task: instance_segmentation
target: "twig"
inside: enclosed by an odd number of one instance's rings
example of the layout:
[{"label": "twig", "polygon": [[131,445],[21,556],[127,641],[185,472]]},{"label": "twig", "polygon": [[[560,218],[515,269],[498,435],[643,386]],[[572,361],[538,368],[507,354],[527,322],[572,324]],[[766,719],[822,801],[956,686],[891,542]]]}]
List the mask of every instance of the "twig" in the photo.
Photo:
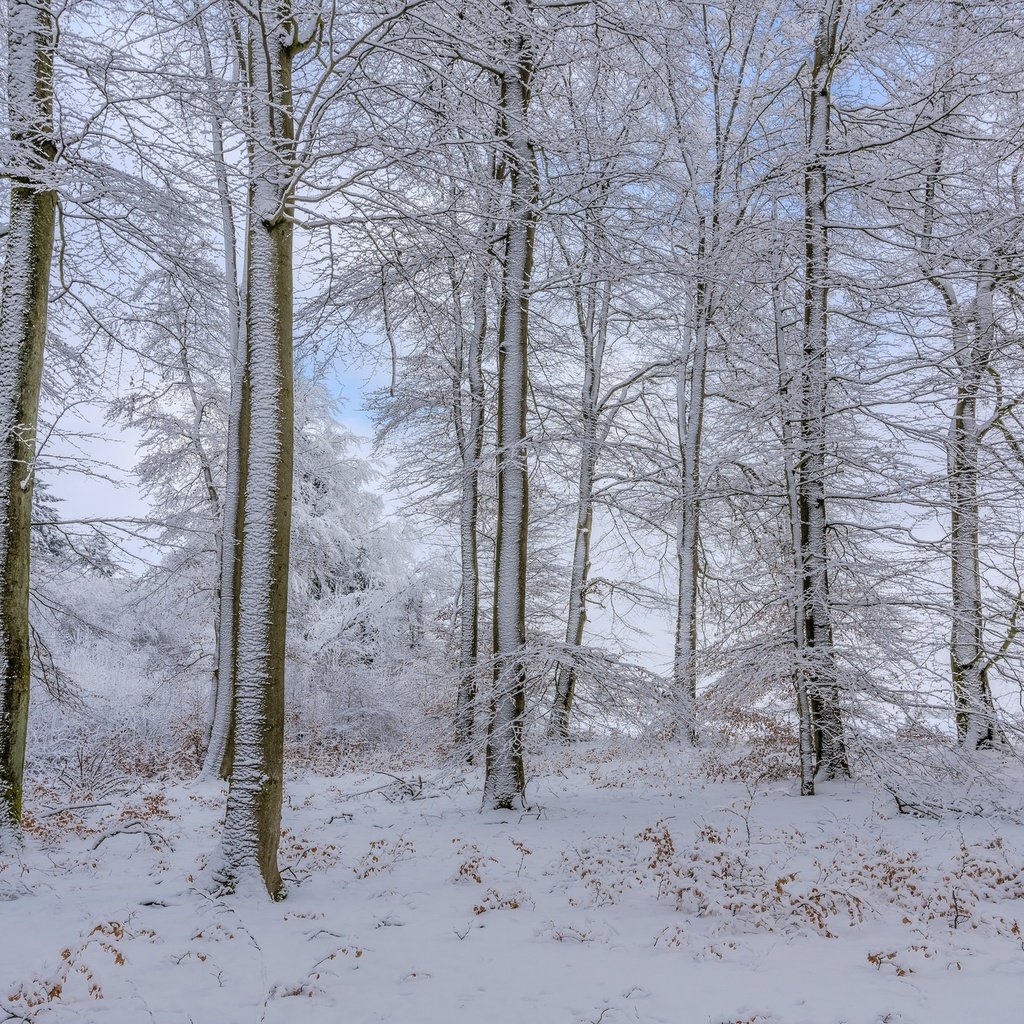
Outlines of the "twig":
[{"label": "twig", "polygon": [[38,816],[41,818],[46,818],[58,815],[67,812],[73,812],[103,807],[113,806],[111,802],[94,802],[90,803],[74,804],[59,808],[51,809]]},{"label": "twig", "polygon": [[145,835],[153,847],[159,849],[161,843],[173,851],[173,846],[170,841],[159,832],[146,826],[141,820],[135,819],[117,828],[110,830],[97,838],[91,849],[95,850],[106,840],[120,834],[133,835]]}]

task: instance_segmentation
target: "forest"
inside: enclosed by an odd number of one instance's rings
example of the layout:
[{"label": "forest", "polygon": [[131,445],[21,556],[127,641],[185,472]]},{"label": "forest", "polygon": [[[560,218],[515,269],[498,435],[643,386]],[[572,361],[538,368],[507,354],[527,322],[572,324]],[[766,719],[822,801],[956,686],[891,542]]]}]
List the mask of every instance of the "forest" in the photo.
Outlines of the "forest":
[{"label": "forest", "polygon": [[1020,1021],[1024,973],[1024,3],[996,0],[4,0],[0,205],[0,1021],[197,1024],[533,1021],[543,1024],[948,1024]]}]

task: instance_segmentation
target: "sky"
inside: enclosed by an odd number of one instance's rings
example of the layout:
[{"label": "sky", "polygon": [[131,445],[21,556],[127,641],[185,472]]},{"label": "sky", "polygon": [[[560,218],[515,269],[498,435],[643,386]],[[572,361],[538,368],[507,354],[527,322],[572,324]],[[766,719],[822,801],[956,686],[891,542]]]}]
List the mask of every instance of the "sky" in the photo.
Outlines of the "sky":
[{"label": "sky", "polygon": [[[133,471],[139,457],[140,432],[121,423],[107,421],[105,402],[124,395],[131,387],[131,373],[122,365],[106,370],[101,385],[104,401],[82,402],[61,415],[60,430],[47,439],[40,453],[38,476],[60,502],[59,512],[63,521],[102,518],[148,520],[153,514],[152,504],[140,488]],[[341,401],[337,420],[359,439],[359,455],[370,458],[373,426],[365,406],[365,396],[385,382],[386,374],[371,365],[350,360],[345,366],[339,362],[333,369],[331,388]],[[154,556],[141,541],[127,543],[127,549],[143,561]],[[375,482],[383,491],[384,479],[380,474]]]}]

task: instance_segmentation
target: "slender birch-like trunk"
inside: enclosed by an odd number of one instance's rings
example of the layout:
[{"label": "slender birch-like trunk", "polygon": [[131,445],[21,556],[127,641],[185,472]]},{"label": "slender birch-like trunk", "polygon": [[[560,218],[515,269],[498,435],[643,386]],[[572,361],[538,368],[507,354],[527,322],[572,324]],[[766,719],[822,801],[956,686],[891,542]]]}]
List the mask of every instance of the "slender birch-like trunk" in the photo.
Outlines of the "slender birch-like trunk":
[{"label": "slender birch-like trunk", "polygon": [[[1006,747],[1006,736],[999,722],[988,676],[991,660],[985,645],[985,619],[981,588],[980,549],[979,455],[982,433],[977,414],[980,392],[995,346],[994,296],[997,282],[994,261],[981,261],[974,273],[974,299],[966,307],[958,298],[955,284],[936,271],[936,193],[942,170],[945,142],[941,135],[936,138],[933,162],[925,183],[922,232],[922,271],[946,309],[957,371],[955,401],[947,438],[947,489],[950,519],[950,572],[952,620],[949,651],[958,742],[968,751]],[[942,111],[947,112],[950,100],[943,94]]]},{"label": "slender birch-like trunk", "polygon": [[703,431],[710,334],[725,284],[733,242],[723,238],[723,224],[737,230],[749,216],[748,198],[727,183],[743,177],[736,162],[743,147],[743,110],[750,101],[748,68],[761,33],[760,13],[751,8],[752,19],[735,9],[721,12],[722,22],[703,7],[698,18],[707,63],[708,97],[712,109],[713,141],[709,154],[713,158],[708,179],[700,178],[691,151],[693,144],[681,107],[672,100],[680,152],[691,182],[690,198],[696,213],[696,256],[686,313],[686,347],[679,357],[676,399],[677,460],[679,479],[676,525],[677,586],[673,657],[674,720],[670,732],[677,737],[684,732],[690,745],[698,744],[697,711],[699,586]]},{"label": "slender birch-like trunk", "polygon": [[[570,658],[582,646],[587,618],[587,590],[589,581],[594,508],[594,486],[599,452],[603,439],[600,435],[600,396],[612,293],[611,281],[591,282],[585,299],[577,292],[577,317],[583,343],[584,357],[584,376],[580,402],[581,441],[574,543],[565,636],[565,658]],[[548,728],[548,736],[564,741],[569,738],[569,724],[576,687],[577,671],[574,663],[563,660],[558,665]]]},{"label": "slender birch-like trunk", "polygon": [[993,304],[995,281],[990,267],[983,265],[978,274],[972,311],[966,316],[954,306],[950,311],[959,376],[956,385],[956,400],[947,442],[948,482],[951,530],[950,537],[952,618],[950,656],[958,737],[962,746],[969,751],[1003,747],[1007,741],[998,721],[988,676],[989,660],[984,640],[985,621],[981,587],[980,552],[979,453],[981,432],[977,416],[979,393],[994,345],[995,323]]},{"label": "slender birch-like trunk", "polygon": [[[202,422],[206,407],[196,390],[191,370],[187,343],[181,339],[181,358],[183,379],[193,407],[193,419],[190,434],[190,440],[198,460],[208,503],[217,526],[214,531],[214,545],[219,566],[221,562],[224,542],[221,500],[215,480],[213,467],[202,438]],[[212,698],[204,733],[204,750],[208,749],[216,710],[216,700],[219,687],[219,675],[217,654],[221,637],[220,618],[221,583],[219,572],[214,589],[215,608],[214,625],[214,666],[212,674]]]},{"label": "slender birch-like trunk", "polygon": [[[509,205],[498,329],[497,467],[497,521],[493,622],[494,689],[487,739],[484,806],[507,809],[524,800],[525,786],[522,746],[526,669],[524,662],[528,519],[528,477],[526,423],[528,391],[528,336],[529,298],[537,213],[537,168],[534,150],[527,131],[532,59],[526,39],[514,28],[508,72],[503,76],[501,93],[509,186]],[[517,1],[513,10],[521,24],[529,14],[527,4]]]},{"label": "slender birch-like trunk", "polygon": [[[478,516],[479,512],[479,473],[484,441],[484,391],[482,367],[484,344],[488,327],[487,304],[487,278],[492,257],[494,224],[489,212],[481,238],[482,261],[470,292],[472,320],[468,338],[461,328],[461,311],[459,316],[460,330],[457,379],[453,381],[455,423],[462,467],[460,514],[461,593],[460,656],[455,728],[455,747],[469,764],[473,764],[473,737],[476,709],[479,648],[480,591]],[[453,296],[457,309],[461,310],[461,294],[453,278]],[[495,159],[490,176],[496,185],[500,179],[499,164]],[[469,401],[463,401],[463,366]]]},{"label": "slender birch-like trunk", "polygon": [[235,337],[228,341],[234,345],[231,368],[225,481],[222,508],[222,524],[220,533],[216,620],[216,658],[212,691],[210,733],[201,774],[205,778],[221,777],[227,780],[231,769],[232,685],[236,638],[236,626],[234,612],[236,605],[240,507],[243,497],[240,486],[240,435],[243,398],[243,377],[244,343],[236,327]]},{"label": "slender birch-like trunk", "polygon": [[797,485],[800,524],[801,580],[804,611],[798,646],[798,673],[806,673],[806,689],[813,728],[817,778],[828,779],[850,776],[839,697],[837,667],[833,643],[828,551],[826,484],[829,260],[829,229],[827,217],[828,155],[831,113],[831,77],[836,56],[843,0],[827,0],[816,31],[809,96],[808,157],[804,177],[805,209],[805,258],[802,399]]},{"label": "slender birch-like trunk", "polygon": [[482,288],[480,295],[474,297],[475,319],[469,343],[467,377],[469,389],[468,421],[463,429],[461,402],[455,413],[460,421],[462,470],[462,489],[460,507],[461,582],[462,600],[460,631],[460,678],[457,698],[455,744],[468,763],[473,763],[472,745],[477,689],[477,670],[479,651],[480,584],[478,540],[479,486],[479,468],[483,447],[483,383],[481,369],[483,340],[488,326]]},{"label": "slender birch-like trunk", "polygon": [[56,152],[53,137],[53,62],[54,20],[47,0],[10,0],[8,20],[8,102],[12,167],[9,222],[0,298],[0,463],[4,476],[0,489],[0,657],[3,676],[0,686],[0,844],[20,826],[31,670],[29,616],[30,533],[37,421],[47,325],[49,277],[53,250],[57,199],[53,181]]},{"label": "slender birch-like trunk", "polygon": [[[800,413],[794,397],[803,394],[802,382],[795,378],[790,366],[781,298],[777,284],[773,289],[776,350],[779,378],[780,415],[783,452],[783,468],[786,487],[789,529],[789,557],[794,579],[800,580],[803,566],[802,536],[796,459]],[[797,705],[801,795],[814,795],[814,736],[807,676],[800,658],[803,643],[804,603],[804,587],[793,586],[790,604],[792,614],[793,644],[797,657],[797,666],[794,680]]]},{"label": "slender birch-like trunk", "polygon": [[237,563],[237,623],[232,700],[234,723],[233,758],[217,879],[226,890],[263,885],[275,899],[283,893],[277,861],[282,797],[285,641],[293,454],[292,265],[293,225],[289,181],[294,170],[295,148],[290,69],[298,30],[287,2],[263,0],[245,21],[248,38],[246,57],[252,139],[247,229],[245,362],[240,423],[239,486],[242,497],[237,532],[240,539]]},{"label": "slender birch-like trunk", "polygon": [[241,299],[239,292],[234,208],[231,200],[224,148],[224,126],[215,89],[211,53],[202,17],[198,15],[197,20],[204,56],[205,69],[210,87],[212,152],[220,210],[224,269],[230,390],[226,453],[226,470],[221,510],[222,518],[219,534],[215,621],[215,657],[205,755],[200,778],[214,778],[217,774],[226,779],[230,773],[229,742],[232,718],[232,698],[231,691],[235,647],[236,561],[238,542],[237,525],[241,495],[239,485],[239,431],[242,403],[242,379],[245,357],[243,342]]},{"label": "slender birch-like trunk", "polygon": [[[680,489],[676,541],[677,575],[678,582],[673,664],[673,686],[678,705],[677,730],[684,730],[689,744],[696,745],[698,741],[696,721],[697,673],[697,628],[699,567],[700,464],[707,362],[708,330],[708,298],[706,282],[701,278],[695,287],[690,334],[692,341],[688,355],[691,362],[687,381],[686,359],[681,360],[677,382],[677,437],[680,472]],[[698,252],[703,255],[703,237]]]}]

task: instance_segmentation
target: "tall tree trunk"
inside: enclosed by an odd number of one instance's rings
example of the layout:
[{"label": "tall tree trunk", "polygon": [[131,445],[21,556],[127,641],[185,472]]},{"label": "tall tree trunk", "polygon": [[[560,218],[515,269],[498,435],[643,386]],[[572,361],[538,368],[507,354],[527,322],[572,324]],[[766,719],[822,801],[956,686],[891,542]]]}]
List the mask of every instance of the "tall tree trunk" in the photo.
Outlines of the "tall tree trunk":
[{"label": "tall tree trunk", "polygon": [[548,735],[563,741],[569,738],[569,725],[577,681],[577,669],[572,659],[582,645],[587,619],[587,593],[590,571],[594,505],[594,487],[598,457],[604,438],[600,430],[600,396],[612,293],[611,281],[600,282],[590,281],[585,299],[577,287],[577,316],[584,348],[584,379],[581,394],[581,444],[578,480],[576,519],[563,657],[556,670],[554,693],[548,728]]},{"label": "tall tree trunk", "polygon": [[979,455],[980,431],[977,416],[977,404],[982,380],[988,364],[994,340],[993,277],[982,268],[976,284],[973,314],[968,318],[956,311],[952,317],[957,364],[960,372],[947,446],[950,520],[952,622],[950,656],[958,737],[963,748],[973,750],[1005,746],[1005,736],[999,724],[988,676],[988,657],[984,640],[984,612],[982,600],[980,561]]},{"label": "tall tree trunk", "polygon": [[[700,463],[707,361],[708,331],[708,298],[706,281],[698,280],[695,290],[690,331],[692,346],[687,396],[686,359],[681,361],[677,383],[677,428],[680,474],[680,487],[676,545],[678,581],[673,666],[673,686],[677,699],[678,719],[674,725],[674,732],[684,731],[690,745],[697,745],[696,710],[697,686],[697,624],[699,569]],[[698,263],[702,262],[705,246],[703,236],[699,245]]]},{"label": "tall tree trunk", "polygon": [[468,469],[464,464],[460,513],[461,579],[462,600],[460,626],[459,678],[454,739],[457,751],[469,765],[473,763],[473,737],[477,689],[477,670],[479,647],[480,584],[478,546],[478,471]]},{"label": "tall tree trunk", "polygon": [[[489,217],[484,230],[483,262],[471,291],[472,324],[468,339],[460,329],[460,351],[458,379],[453,382],[455,390],[455,417],[462,468],[460,511],[461,580],[460,657],[455,729],[455,747],[468,764],[473,764],[473,737],[476,708],[479,647],[480,584],[478,537],[479,493],[479,472],[484,440],[484,394],[482,368],[484,342],[488,326],[486,295],[488,267],[493,254],[493,224]],[[463,403],[462,388],[463,362],[468,390],[468,403]],[[461,299],[456,290],[455,298],[461,307]],[[499,176],[494,172],[492,176],[496,182]]]},{"label": "tall tree trunk", "polygon": [[[193,418],[190,440],[198,461],[206,493],[206,498],[216,525],[214,533],[214,545],[219,566],[222,559],[224,542],[221,498],[218,492],[213,467],[202,438],[202,423],[205,412],[205,405],[195,386],[189,361],[188,343],[183,336],[180,343],[183,380],[193,407]],[[204,736],[204,750],[208,749],[216,710],[216,699],[219,686],[219,668],[217,655],[221,635],[220,606],[222,590],[219,572],[215,586],[214,645],[215,655],[212,676],[212,699]]]},{"label": "tall tree trunk", "polygon": [[[956,725],[959,743],[968,750],[1005,747],[1007,740],[999,721],[988,677],[990,659],[984,643],[985,621],[981,587],[980,554],[979,452],[982,432],[976,415],[981,386],[995,345],[994,295],[997,284],[994,261],[981,261],[974,274],[974,301],[966,310],[957,295],[956,283],[941,274],[936,230],[938,189],[942,176],[946,139],[942,133],[936,133],[931,166],[924,182],[920,253],[923,276],[935,290],[948,316],[954,359],[957,370],[955,403],[947,438],[947,488],[950,517],[951,636],[949,649]],[[944,91],[938,99],[943,116],[950,111],[950,97]]]},{"label": "tall tree trunk", "polygon": [[772,287],[777,363],[778,367],[783,468],[787,499],[790,567],[797,585],[791,587],[790,608],[792,616],[793,648],[797,658],[794,679],[797,707],[801,795],[814,795],[814,734],[808,689],[808,679],[802,659],[804,623],[804,590],[801,584],[803,565],[802,536],[797,466],[798,436],[801,412],[797,400],[803,393],[802,383],[791,370],[779,285]]},{"label": "tall tree trunk", "polygon": [[[528,44],[520,33],[511,41],[511,71],[503,76],[501,98],[508,155],[509,205],[498,329],[497,469],[497,515],[493,623],[494,689],[487,739],[484,806],[507,809],[524,800],[525,782],[522,747],[526,670],[524,662],[528,519],[528,479],[526,422],[528,391],[528,335],[529,301],[537,211],[537,169],[534,150],[528,134],[529,89],[532,67]],[[514,11],[522,20],[528,13],[527,4],[516,2]]]},{"label": "tall tree trunk", "polygon": [[262,884],[274,898],[283,894],[277,861],[282,797],[285,645],[293,447],[292,302],[293,298],[291,197],[286,187],[294,169],[294,128],[291,91],[291,65],[297,28],[287,3],[265,0],[248,19],[247,75],[250,92],[252,139],[246,263],[246,356],[240,424],[239,487],[243,496],[238,523],[237,626],[233,687],[234,749],[218,879],[225,889]]},{"label": "tall tree trunk", "polygon": [[0,687],[0,846],[4,835],[16,832],[20,826],[30,684],[29,584],[31,515],[37,421],[47,324],[49,278],[53,249],[57,197],[53,187],[53,164],[56,154],[53,138],[52,92],[54,24],[47,0],[10,0],[8,27],[8,97],[12,168],[9,223],[0,302],[0,462],[5,476],[0,489],[0,655],[3,677]]},{"label": "tall tree trunk", "polygon": [[235,645],[236,563],[239,538],[237,528],[240,501],[239,472],[240,422],[242,405],[242,380],[245,359],[241,302],[239,291],[234,207],[231,200],[224,147],[224,129],[219,100],[214,87],[214,70],[202,15],[196,14],[210,93],[212,153],[220,208],[226,303],[226,334],[228,347],[230,392],[227,429],[226,468],[218,549],[218,571],[215,618],[215,657],[206,747],[201,778],[228,777],[230,773],[229,741],[232,721],[232,685]]},{"label": "tall tree trunk", "polygon": [[232,361],[228,425],[226,471],[222,508],[223,519],[220,534],[216,619],[216,658],[212,690],[210,733],[201,774],[202,778],[228,778],[231,770],[232,739],[232,685],[237,637],[235,616],[239,561],[238,556],[240,537],[238,528],[243,498],[240,483],[240,436],[243,399],[243,362],[245,358],[244,346],[241,337],[235,337],[236,353]]},{"label": "tall tree trunk", "polygon": [[801,449],[797,469],[798,501],[801,530],[803,617],[798,655],[798,671],[806,674],[806,687],[814,733],[817,778],[828,779],[850,776],[839,697],[837,668],[833,640],[829,575],[826,493],[829,255],[829,228],[827,218],[828,167],[831,108],[831,77],[836,56],[843,0],[826,0],[815,38],[809,98],[809,154],[804,179],[805,201],[804,367],[801,419]]},{"label": "tall tree trunk", "polygon": [[570,579],[568,611],[565,634],[565,649],[555,675],[555,684],[548,729],[549,736],[564,741],[569,738],[569,725],[577,681],[577,667],[570,661],[582,646],[587,618],[586,596],[591,562],[590,556],[593,522],[593,490],[596,466],[597,430],[597,415],[593,396],[585,392],[584,404],[582,410],[583,446],[579,469],[579,483],[573,554]]}]

